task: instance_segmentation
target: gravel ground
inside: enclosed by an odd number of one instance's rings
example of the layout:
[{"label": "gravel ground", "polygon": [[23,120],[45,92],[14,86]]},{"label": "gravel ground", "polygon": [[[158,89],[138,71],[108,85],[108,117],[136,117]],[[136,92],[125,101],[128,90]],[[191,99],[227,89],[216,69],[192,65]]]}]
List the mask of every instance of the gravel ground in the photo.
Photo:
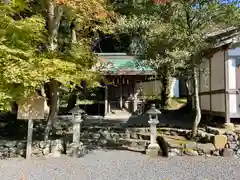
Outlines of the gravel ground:
[{"label": "gravel ground", "polygon": [[65,156],[57,158],[26,160],[20,159],[4,160],[0,161],[0,180],[20,180],[22,176],[27,180],[235,180],[240,180],[240,163],[239,159],[214,157],[189,157],[187,156],[183,157],[161,158],[154,160],[148,159],[148,156],[137,153],[125,151],[107,151],[97,150],[90,153],[79,159],[72,158]]}]

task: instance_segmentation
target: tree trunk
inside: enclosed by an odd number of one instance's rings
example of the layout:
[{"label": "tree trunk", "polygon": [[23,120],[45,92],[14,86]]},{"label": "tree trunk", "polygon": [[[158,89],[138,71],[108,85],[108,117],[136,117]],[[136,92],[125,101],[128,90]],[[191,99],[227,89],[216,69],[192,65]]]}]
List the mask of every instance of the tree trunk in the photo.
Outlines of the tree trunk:
[{"label": "tree trunk", "polygon": [[59,86],[57,81],[56,80],[52,80],[50,81],[49,92],[50,109],[50,110],[47,120],[47,124],[45,129],[44,140],[45,141],[49,140],[48,139],[49,134],[52,127],[53,121],[57,114],[58,110],[58,92]]},{"label": "tree trunk", "polygon": [[191,94],[190,86],[189,82],[190,84],[189,79],[186,79],[185,81],[186,93],[187,97],[191,96],[190,92]]},{"label": "tree trunk", "polygon": [[48,36],[49,44],[49,50],[53,52],[57,50],[58,44],[57,39],[58,35],[58,31],[60,23],[61,18],[63,13],[63,10],[61,6],[56,6],[53,0],[48,0],[48,28],[49,38]]},{"label": "tree trunk", "polygon": [[41,95],[44,99],[44,118],[47,118],[49,114],[50,110],[49,105],[48,107],[47,97],[44,86],[42,86],[41,89]]},{"label": "tree trunk", "polygon": [[197,73],[197,69],[198,68],[194,67],[193,71],[194,75],[193,73],[194,89],[194,95],[196,114],[192,129],[192,137],[195,137],[197,134],[197,129],[201,119],[201,111],[199,97],[199,86]]},{"label": "tree trunk", "polygon": [[[50,52],[54,52],[57,51],[58,45],[57,39],[58,35],[58,31],[60,23],[61,18],[63,13],[63,11],[62,7],[55,4],[53,0],[47,0],[48,6],[48,32],[49,36],[48,39],[49,47],[48,47]],[[53,119],[54,119],[57,113],[58,107],[58,83],[56,80],[52,79],[49,83],[50,84],[49,93],[50,111],[47,120],[47,125],[45,131],[44,138],[45,142],[47,140],[53,123]]]},{"label": "tree trunk", "polygon": [[77,92],[75,88],[71,93],[71,94],[68,100],[68,104],[66,110],[67,112],[74,108],[76,103],[77,103]]},{"label": "tree trunk", "polygon": [[72,36],[71,41],[72,39],[72,44],[76,43],[77,41],[77,39],[75,27],[76,26],[72,25],[72,31],[71,29],[72,33],[72,35],[71,33]]},{"label": "tree trunk", "polygon": [[12,114],[17,115],[18,111],[18,106],[16,102],[13,102],[11,106],[11,112]]},{"label": "tree trunk", "polygon": [[[75,107],[77,100],[77,91],[76,87],[75,87],[72,92],[68,92],[70,93],[70,96],[68,100],[66,109],[64,111],[67,113],[68,112]],[[73,45],[77,43],[77,39],[75,27],[74,23],[73,21],[70,27],[71,27],[71,45]]]},{"label": "tree trunk", "polygon": [[188,77],[185,81],[186,91],[187,102],[189,103],[192,102],[192,97],[194,88],[193,90],[193,81],[189,78]]},{"label": "tree trunk", "polygon": [[161,97],[162,107],[165,108],[169,107],[171,98],[171,78],[168,71],[166,70],[164,74],[163,73],[162,82],[162,88]]}]

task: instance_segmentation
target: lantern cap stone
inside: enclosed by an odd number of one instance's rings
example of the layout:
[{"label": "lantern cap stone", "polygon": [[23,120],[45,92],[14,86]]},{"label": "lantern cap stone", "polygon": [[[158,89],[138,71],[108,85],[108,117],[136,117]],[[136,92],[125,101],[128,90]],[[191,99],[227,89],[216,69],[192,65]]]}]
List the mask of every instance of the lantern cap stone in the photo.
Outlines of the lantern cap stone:
[{"label": "lantern cap stone", "polygon": [[69,111],[69,113],[74,114],[81,114],[85,113],[85,111],[81,109],[80,108],[77,104],[76,104],[74,108]]},{"label": "lantern cap stone", "polygon": [[146,114],[155,115],[161,114],[161,111],[156,108],[155,104],[152,104],[150,109],[146,112]]}]

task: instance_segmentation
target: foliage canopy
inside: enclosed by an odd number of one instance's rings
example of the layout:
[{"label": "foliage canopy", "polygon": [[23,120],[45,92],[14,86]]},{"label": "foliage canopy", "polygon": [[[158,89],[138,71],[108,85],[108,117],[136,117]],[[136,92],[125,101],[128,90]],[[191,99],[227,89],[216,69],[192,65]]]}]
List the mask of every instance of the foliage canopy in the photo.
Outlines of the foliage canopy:
[{"label": "foliage canopy", "polygon": [[[52,52],[47,50],[48,38],[48,32],[46,28],[47,20],[44,10],[40,10],[43,6],[36,11],[33,1],[19,1],[17,0],[9,4],[1,4],[0,9],[0,71],[0,110],[6,110],[10,108],[12,102],[24,100],[29,94],[38,89],[46,83],[53,79],[66,86],[71,86],[73,84],[80,84],[82,80],[88,81],[88,86],[93,86],[97,85],[97,79],[101,76],[96,72],[92,72],[91,67],[96,63],[97,59],[91,51],[91,38],[89,38],[89,32],[84,31],[83,27],[91,26],[99,30],[101,26],[103,28],[107,19],[103,7],[93,3],[101,3],[103,2],[90,0],[85,2],[79,0],[80,7],[72,1],[57,1],[64,9],[65,15],[62,19],[59,30],[58,43],[65,48]],[[77,41],[73,44],[66,46],[71,40],[71,24],[73,20],[76,26],[80,27],[76,30],[79,32]],[[104,21],[99,25],[92,23],[93,20],[98,21]],[[44,1],[36,2],[44,5]],[[94,6],[97,7],[93,10],[90,8]],[[61,32],[61,26],[63,30]]]}]

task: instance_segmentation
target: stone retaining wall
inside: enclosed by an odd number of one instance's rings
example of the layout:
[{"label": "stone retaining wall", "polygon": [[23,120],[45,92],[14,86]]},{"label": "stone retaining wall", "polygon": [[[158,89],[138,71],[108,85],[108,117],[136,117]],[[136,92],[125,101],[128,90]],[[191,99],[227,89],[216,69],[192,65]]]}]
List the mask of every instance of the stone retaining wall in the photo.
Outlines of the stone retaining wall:
[{"label": "stone retaining wall", "polygon": [[[116,147],[122,147],[126,149],[142,152],[145,151],[147,143],[149,142],[149,139],[144,139],[144,137],[140,136],[141,133],[150,135],[150,128],[124,128],[120,126],[114,127],[110,124],[105,124],[97,123],[90,125],[82,127],[81,140],[86,143],[91,144],[97,145],[102,147],[112,145]],[[167,139],[164,139],[168,142],[169,148],[169,156],[180,155],[215,155],[213,156],[223,155],[223,148],[227,142],[229,143],[231,151],[235,150],[239,142],[240,137],[240,133],[235,132],[223,131],[218,130],[220,129],[207,127],[205,128],[199,128],[195,142],[189,143],[183,145],[170,143]],[[160,133],[167,136],[181,136],[190,139],[191,135],[191,130],[182,129],[176,128],[159,128],[158,131]],[[219,140],[222,148],[217,148],[215,144],[219,142],[215,142],[216,136],[221,136]],[[237,153],[238,156],[240,156],[240,149]],[[224,139],[228,139],[225,143]],[[71,131],[70,128],[67,129]]]},{"label": "stone retaining wall", "polygon": [[26,152],[26,142],[20,141],[10,141],[0,140],[0,159],[9,158],[17,157],[20,156],[24,156]]},{"label": "stone retaining wall", "polygon": [[[149,139],[145,139],[145,137],[150,136],[150,132],[149,128],[126,128],[123,126],[114,126],[111,124],[103,124],[99,123],[88,125],[83,125],[81,129],[81,142],[84,143],[77,146],[80,146],[76,148],[76,144],[69,143],[72,141],[72,125],[69,123],[63,122],[65,123],[56,123],[53,129],[52,134],[58,135],[60,139],[65,139],[63,140],[50,140],[45,143],[42,141],[34,141],[32,145],[32,156],[47,156],[52,154],[57,144],[61,143],[61,152],[69,155],[73,155],[73,153],[80,154],[86,153],[85,149],[89,149],[99,147],[104,148],[127,149],[142,152],[146,150],[147,143],[149,143]],[[182,144],[177,143],[173,143],[166,137],[171,136],[180,136],[188,139],[190,136],[190,130],[172,128],[162,128],[157,131],[163,135],[169,147],[169,156],[182,155],[188,155],[192,156],[203,155],[223,155],[223,149],[226,143],[229,143],[230,147],[229,152],[233,154],[233,149],[235,150],[238,146],[240,137],[240,133],[234,132],[221,132],[215,129],[207,128],[203,129],[199,129],[198,134],[194,142]],[[9,158],[21,156],[25,157],[26,149],[26,141],[12,141],[0,140],[0,158]],[[216,143],[221,144],[221,148],[216,147]],[[240,150],[235,153],[240,156]],[[74,152],[77,148],[79,152]]]},{"label": "stone retaining wall", "polygon": [[[32,146],[32,156],[38,157],[43,156],[47,156],[51,155],[54,156],[54,151],[58,151],[65,154],[72,156],[73,154],[73,148],[77,149],[81,152],[78,152],[80,157],[84,152],[84,147],[82,143],[78,144],[78,145],[71,143],[67,143],[59,139],[55,140],[48,140],[47,142],[41,141],[33,141]],[[0,140],[0,159],[12,158],[17,157],[25,157],[26,153],[26,141],[18,141],[12,140],[14,141],[4,140]]]},{"label": "stone retaining wall", "polygon": [[[219,132],[216,129],[213,133],[209,128],[203,129],[199,129],[196,138],[195,136],[195,141],[190,142],[181,144],[177,143],[177,144],[171,142],[166,136],[180,136],[190,139],[191,130],[180,129],[170,128],[157,130],[161,133],[165,140],[168,144],[169,148],[169,156],[182,155],[188,155],[192,156],[205,155],[210,156],[208,155],[221,156],[235,156],[240,157],[240,147],[238,147],[240,139],[240,133],[236,132],[225,131]],[[129,149],[137,149],[141,150],[144,148],[144,144],[143,140],[146,136],[150,137],[150,132],[149,128],[128,128],[126,132],[126,136],[131,139],[135,139],[135,141],[131,141],[130,146],[129,144]],[[229,144],[229,148],[224,149],[226,144]],[[146,142],[150,142],[145,139]],[[140,136],[144,133],[145,135]],[[136,140],[139,139],[139,141]]]}]

